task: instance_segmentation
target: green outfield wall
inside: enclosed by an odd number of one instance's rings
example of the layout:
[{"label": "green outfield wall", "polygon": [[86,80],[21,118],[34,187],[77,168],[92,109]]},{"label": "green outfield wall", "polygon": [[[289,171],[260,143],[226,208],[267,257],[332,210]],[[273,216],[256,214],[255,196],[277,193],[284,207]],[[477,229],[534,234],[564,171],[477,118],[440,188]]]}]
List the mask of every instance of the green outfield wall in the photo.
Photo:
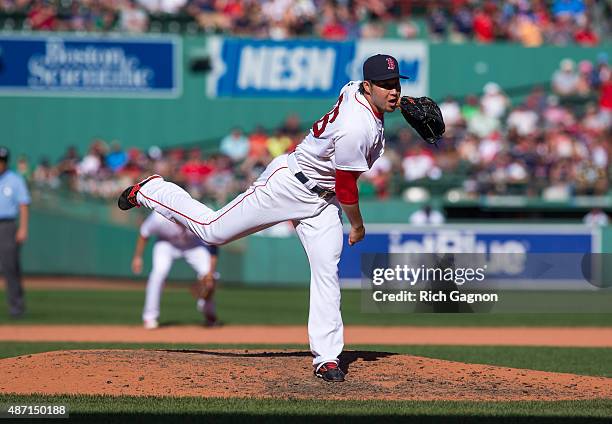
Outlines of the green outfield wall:
[{"label": "green outfield wall", "polygon": [[[24,271],[28,274],[96,276],[114,278],[138,278],[129,271],[139,225],[146,216],[143,212],[128,214],[105,202],[96,201],[84,202],[78,198],[46,196],[40,192],[34,192],[35,204],[31,212],[30,237],[23,250]],[[219,266],[224,279],[232,282],[262,284],[302,284],[309,280],[309,270],[306,256],[297,237],[279,238],[253,236],[222,247]],[[385,222],[406,223],[410,215],[420,205],[410,205],[400,200],[391,200],[386,202],[362,201],[362,211],[364,218],[370,222]],[[177,261],[170,276],[171,279],[192,279],[195,273],[182,261]],[[151,266],[151,242],[145,254],[145,276]]]},{"label": "green outfield wall", "polygon": [[[151,267],[151,243],[145,254],[145,269],[142,276],[134,276],[129,269],[138,231],[138,223],[144,215],[119,213],[111,219],[104,218],[104,214],[77,212],[70,215],[57,208],[33,208],[31,216],[30,237],[23,249],[23,268],[27,275],[71,275],[116,278],[145,278]],[[309,268],[305,253],[297,237],[278,238],[255,235],[229,244],[221,248],[219,269],[225,282],[252,285],[306,285],[309,280]],[[598,245],[593,248],[612,254],[612,227],[597,230]],[[195,273],[182,261],[177,261],[170,275],[170,280],[193,280]],[[376,216],[376,210],[381,210],[380,201],[364,204],[367,215]],[[525,227],[518,223],[502,225],[510,232],[514,228],[520,232]],[[398,209],[399,203],[388,209]],[[394,222],[405,224],[406,220]],[[399,220],[403,213],[396,216]],[[123,219],[128,216],[133,218]]]},{"label": "green outfield wall", "polygon": [[[76,145],[83,154],[91,140],[98,137],[108,141],[118,140],[125,146],[147,147],[151,145],[167,146],[187,144],[199,142],[204,147],[215,147],[220,139],[236,124],[249,130],[259,123],[270,129],[275,127],[290,113],[298,113],[306,125],[318,118],[329,109],[331,99],[289,99],[207,98],[205,92],[206,74],[191,72],[190,67],[191,60],[206,53],[206,37],[183,37],[182,54],[182,90],[179,97],[164,99],[9,96],[0,96],[0,114],[2,118],[2,144],[7,144],[16,155],[25,154],[36,161],[44,155],[55,161],[68,145]],[[587,59],[594,60],[599,52],[605,51],[612,55],[612,44],[595,48],[561,47],[526,48],[511,44],[473,45],[430,44],[429,49],[429,94],[438,100],[450,94],[460,98],[471,93],[479,93],[486,82],[497,81],[506,89],[520,97],[530,85],[547,83],[562,58],[570,57],[576,60]],[[389,127],[400,124],[399,116],[391,116],[386,120]]]}]

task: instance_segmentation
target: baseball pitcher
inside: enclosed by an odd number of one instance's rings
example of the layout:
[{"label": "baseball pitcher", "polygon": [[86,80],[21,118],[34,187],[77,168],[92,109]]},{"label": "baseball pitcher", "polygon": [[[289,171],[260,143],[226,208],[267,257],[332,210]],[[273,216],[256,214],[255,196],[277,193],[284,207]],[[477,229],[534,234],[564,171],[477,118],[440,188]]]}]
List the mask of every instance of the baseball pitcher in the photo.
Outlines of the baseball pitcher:
[{"label": "baseball pitcher", "polygon": [[308,257],[311,273],[308,331],[315,375],[327,381],[344,381],[344,372],[338,367],[338,357],[343,349],[343,324],[340,309],[340,289],[338,275],[338,266],[343,242],[342,211],[346,214],[351,227],[348,237],[349,246],[364,239],[365,230],[359,207],[357,180],[361,173],[368,170],[384,151],[384,114],[401,107],[404,117],[429,142],[436,142],[442,134],[444,125],[436,105],[430,100],[407,98],[401,103],[400,75],[397,59],[387,55],[376,55],[367,59],[363,66],[363,81],[351,81],[343,87],[337,101],[330,111],[314,123],[309,133],[292,154],[276,157],[252,186],[220,210],[215,211],[195,200],[183,189],[156,174],[124,190],[117,203],[122,210],[143,206],[187,227],[208,244],[220,245],[253,233],[283,221],[291,220]]}]

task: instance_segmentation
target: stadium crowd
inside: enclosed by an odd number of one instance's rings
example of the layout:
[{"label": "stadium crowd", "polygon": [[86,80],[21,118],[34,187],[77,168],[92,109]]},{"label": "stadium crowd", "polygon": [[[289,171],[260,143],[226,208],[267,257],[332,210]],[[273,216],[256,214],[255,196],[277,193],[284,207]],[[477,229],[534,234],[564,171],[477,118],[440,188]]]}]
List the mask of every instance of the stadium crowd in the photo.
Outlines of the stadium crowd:
[{"label": "stadium crowd", "polygon": [[[39,31],[117,31],[135,33],[169,31],[212,32],[235,35],[281,39],[303,36],[316,36],[332,40],[360,38],[377,38],[385,36],[408,38],[428,36],[434,40],[447,40],[453,42],[472,40],[483,43],[503,40],[517,42],[530,46],[537,46],[545,43],[559,45],[574,43],[593,46],[612,32],[612,5],[606,0],[449,0],[425,1],[395,0],[0,0],[0,14],[24,16],[23,28]],[[426,24],[419,25],[419,19]]]},{"label": "stadium crowd", "polygon": [[[426,145],[404,123],[399,130],[387,132],[387,147],[384,155],[360,180],[360,195],[382,198],[398,195],[408,186],[430,187],[441,181],[471,197],[488,194],[518,194],[563,200],[575,195],[603,195],[609,191],[612,145],[612,73],[606,55],[602,53],[595,64],[585,60],[577,64],[569,59],[563,60],[552,78],[552,94],[547,94],[542,87],[535,87],[521,103],[514,106],[498,84],[492,82],[485,85],[481,96],[469,95],[462,101],[449,97],[440,104],[447,127],[445,137],[437,147]],[[170,149],[166,151],[154,146],[145,151],[135,148],[123,149],[119,143],[94,140],[83,156],[72,146],[58,162],[53,164],[46,158],[32,168],[26,158],[19,158],[18,169],[33,185],[56,188],[64,186],[74,191],[112,199],[122,188],[146,174],[158,173],[182,185],[195,197],[225,203],[235,194],[244,190],[255,180],[272,158],[293,150],[306,133],[298,115],[289,115],[281,127],[269,132],[260,127],[247,134],[239,128],[234,129],[219,142],[218,148],[205,154],[200,147]]]}]

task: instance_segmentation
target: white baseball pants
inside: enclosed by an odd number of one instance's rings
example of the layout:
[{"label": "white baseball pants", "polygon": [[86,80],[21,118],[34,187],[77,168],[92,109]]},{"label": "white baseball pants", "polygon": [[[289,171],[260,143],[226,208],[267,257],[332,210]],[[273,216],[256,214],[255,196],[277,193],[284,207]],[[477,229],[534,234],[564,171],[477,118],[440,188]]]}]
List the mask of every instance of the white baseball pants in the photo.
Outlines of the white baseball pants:
[{"label": "white baseball pants", "polygon": [[179,258],[184,258],[189,265],[196,271],[199,280],[210,272],[211,256],[209,251],[203,246],[199,246],[189,249],[179,249],[167,241],[159,240],[154,244],[152,256],[153,260],[152,270],[148,278],[146,290],[145,303],[142,316],[143,321],[148,320],[157,320],[160,314],[160,300],[165,281],[174,261]]},{"label": "white baseball pants", "polygon": [[313,361],[314,366],[330,361],[336,361],[343,348],[343,324],[340,311],[340,290],[338,276],[338,264],[342,248],[343,235],[341,219],[341,209],[336,200],[325,201],[305,187],[294,175],[295,170],[289,170],[286,155],[281,155],[272,162],[252,186],[220,210],[215,211],[195,200],[184,190],[178,186],[159,178],[151,180],[139,190],[137,197],[138,203],[159,213],[170,220],[186,226],[206,243],[217,245],[232,241],[284,221],[291,220],[308,257],[311,273],[308,331],[311,351],[315,357]]}]

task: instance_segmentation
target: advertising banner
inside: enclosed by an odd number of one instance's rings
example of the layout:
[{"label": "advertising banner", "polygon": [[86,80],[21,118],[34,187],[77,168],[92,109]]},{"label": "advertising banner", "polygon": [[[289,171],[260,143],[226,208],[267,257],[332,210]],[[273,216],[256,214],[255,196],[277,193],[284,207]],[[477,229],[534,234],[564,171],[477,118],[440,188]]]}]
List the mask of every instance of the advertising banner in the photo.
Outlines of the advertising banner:
[{"label": "advertising banner", "polygon": [[[531,288],[549,286],[553,281],[556,286],[571,286],[575,281],[585,281],[585,263],[583,256],[599,252],[599,232],[588,227],[579,225],[516,226],[506,225],[481,225],[477,226],[449,225],[437,227],[426,227],[371,225],[367,227],[367,235],[363,241],[353,246],[349,246],[346,239],[339,266],[339,277],[344,280],[360,281],[364,272],[364,255],[379,255],[384,258],[390,254],[414,255],[409,258],[414,263],[415,255],[431,253],[436,254],[460,254],[469,259],[468,253],[473,255],[473,261],[487,264],[487,277],[507,285],[513,285],[517,288]],[[389,260],[370,256],[377,260]],[[385,264],[392,268],[394,264]]]},{"label": "advertising banner", "polygon": [[84,37],[65,35],[21,36],[1,35],[0,40],[0,95],[68,96],[73,95],[92,97],[104,96],[109,97],[178,97],[181,91],[181,40],[177,37],[126,38],[118,37]]},{"label": "advertising banner", "polygon": [[296,40],[284,41],[241,39],[211,37],[208,41],[208,51],[212,61],[212,70],[207,79],[207,95],[213,97],[313,98],[332,98],[337,96],[341,88],[349,81],[362,79],[362,64],[369,56],[380,53],[391,54],[398,60],[401,73],[411,78],[402,82],[402,93],[416,96],[428,95],[428,49],[426,43],[419,41],[364,41],[332,42],[321,40]]}]

